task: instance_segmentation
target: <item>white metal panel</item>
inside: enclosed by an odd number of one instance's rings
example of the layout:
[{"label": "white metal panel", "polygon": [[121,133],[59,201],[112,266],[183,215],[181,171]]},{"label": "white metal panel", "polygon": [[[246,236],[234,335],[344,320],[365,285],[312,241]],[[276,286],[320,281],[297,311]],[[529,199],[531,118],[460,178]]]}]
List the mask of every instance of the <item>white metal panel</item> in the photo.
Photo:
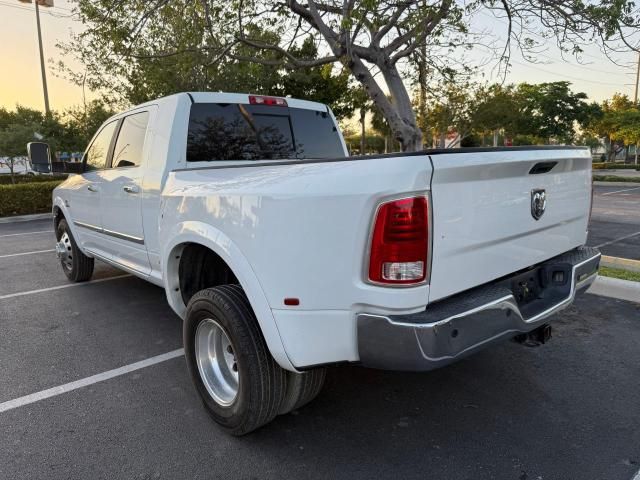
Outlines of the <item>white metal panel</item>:
[{"label": "white metal panel", "polygon": [[[591,158],[587,149],[549,150],[540,149],[491,152],[453,153],[432,156],[434,171],[432,183],[433,237],[433,255],[431,277],[430,302],[479,285],[533,265],[584,244],[586,240],[591,190]],[[531,214],[531,190],[546,188],[547,202],[546,213],[536,221]],[[548,173],[530,175],[529,170],[538,162],[557,161],[557,165]]]}]

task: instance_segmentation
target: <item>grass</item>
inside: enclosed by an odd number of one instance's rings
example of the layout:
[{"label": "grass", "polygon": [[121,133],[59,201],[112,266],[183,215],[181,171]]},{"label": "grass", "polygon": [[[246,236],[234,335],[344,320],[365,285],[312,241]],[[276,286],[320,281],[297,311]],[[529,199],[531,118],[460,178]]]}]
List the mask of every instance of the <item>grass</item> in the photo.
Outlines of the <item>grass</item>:
[{"label": "grass", "polygon": [[616,268],[600,266],[599,271],[599,275],[608,277],[615,278],[632,281],[640,282],[640,272],[629,271]]},{"label": "grass", "polygon": [[636,177],[625,177],[610,175],[593,175],[593,181],[612,182],[621,182],[636,183],[640,183],[640,176]]}]

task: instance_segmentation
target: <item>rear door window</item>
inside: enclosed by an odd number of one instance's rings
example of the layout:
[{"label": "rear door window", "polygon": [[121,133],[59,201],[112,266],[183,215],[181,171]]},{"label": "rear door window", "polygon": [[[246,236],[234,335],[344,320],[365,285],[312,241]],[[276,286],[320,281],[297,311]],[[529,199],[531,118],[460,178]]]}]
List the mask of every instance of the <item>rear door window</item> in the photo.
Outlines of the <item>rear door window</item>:
[{"label": "rear door window", "polygon": [[128,116],[124,118],[118,135],[114,149],[113,158],[111,163],[113,168],[139,166],[142,162],[142,154],[149,116],[149,112],[140,112]]},{"label": "rear door window", "polygon": [[280,159],[332,158],[344,155],[340,138],[331,117],[327,113],[308,110],[277,106],[233,104],[195,103],[191,108],[187,146],[187,161],[201,161]]}]

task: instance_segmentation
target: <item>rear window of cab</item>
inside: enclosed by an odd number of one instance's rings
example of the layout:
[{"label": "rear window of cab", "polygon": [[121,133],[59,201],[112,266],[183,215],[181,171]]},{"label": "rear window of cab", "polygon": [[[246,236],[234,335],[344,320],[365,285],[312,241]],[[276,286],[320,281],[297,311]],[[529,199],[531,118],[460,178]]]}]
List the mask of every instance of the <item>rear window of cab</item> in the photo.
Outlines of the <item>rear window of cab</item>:
[{"label": "rear window of cab", "polygon": [[206,103],[194,103],[191,107],[187,143],[187,161],[194,162],[233,160],[294,159],[324,159],[341,157],[345,155],[337,128],[328,112],[269,105]]}]

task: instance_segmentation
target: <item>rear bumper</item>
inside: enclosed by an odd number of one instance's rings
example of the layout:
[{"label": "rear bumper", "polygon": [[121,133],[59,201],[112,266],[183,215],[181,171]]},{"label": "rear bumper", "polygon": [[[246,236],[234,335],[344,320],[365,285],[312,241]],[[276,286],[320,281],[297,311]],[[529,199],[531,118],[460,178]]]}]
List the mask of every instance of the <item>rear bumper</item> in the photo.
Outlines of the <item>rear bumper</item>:
[{"label": "rear bumper", "polygon": [[[525,271],[461,293],[430,305],[424,311],[407,315],[393,315],[385,316],[362,313],[357,316],[358,351],[361,364],[369,367],[394,370],[424,371],[444,366],[494,343],[534,329],[547,322],[548,317],[570,305],[578,292],[587,288],[596,278],[601,254],[596,248],[580,247]],[[540,286],[536,298],[526,303],[518,301],[515,287],[523,278],[527,279],[531,275],[540,277]]]}]

